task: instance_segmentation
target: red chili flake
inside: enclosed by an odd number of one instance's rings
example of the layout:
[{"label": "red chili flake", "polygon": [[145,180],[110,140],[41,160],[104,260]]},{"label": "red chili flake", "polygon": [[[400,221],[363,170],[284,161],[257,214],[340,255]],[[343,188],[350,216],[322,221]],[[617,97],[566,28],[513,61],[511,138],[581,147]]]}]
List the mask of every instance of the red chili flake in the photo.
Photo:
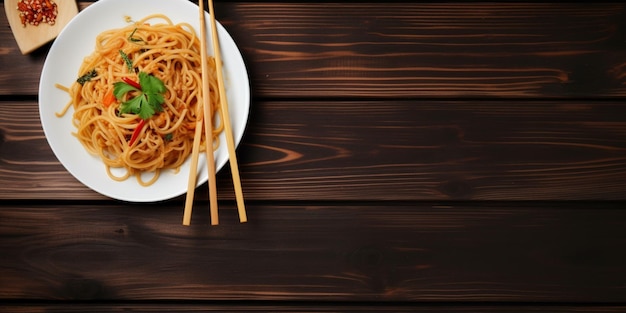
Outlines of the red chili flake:
[{"label": "red chili flake", "polygon": [[57,5],[53,0],[19,0],[17,4],[17,9],[20,13],[19,14],[22,23],[24,27],[28,24],[36,26],[42,23],[47,23],[51,25],[55,24],[58,12]]}]

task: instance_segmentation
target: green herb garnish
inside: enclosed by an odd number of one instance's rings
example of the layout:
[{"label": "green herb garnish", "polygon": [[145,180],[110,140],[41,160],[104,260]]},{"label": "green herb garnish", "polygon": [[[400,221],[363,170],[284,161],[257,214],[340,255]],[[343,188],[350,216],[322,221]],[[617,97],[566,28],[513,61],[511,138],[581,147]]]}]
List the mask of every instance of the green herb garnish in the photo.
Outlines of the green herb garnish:
[{"label": "green herb garnish", "polygon": [[137,28],[135,28],[128,37],[128,40],[132,42],[142,42],[143,40],[139,38],[134,37],[134,35],[137,30]]},{"label": "green herb garnish", "polygon": [[127,54],[125,53],[120,49],[119,52],[127,67],[130,73],[134,71],[133,68],[132,62]]},{"label": "green herb garnish", "polygon": [[167,90],[164,84],[159,78],[140,71],[138,75],[139,79],[140,90],[135,82],[133,85],[126,82],[127,81],[114,83],[114,94],[117,99],[122,101],[125,95],[130,92],[134,92],[134,97],[121,103],[119,113],[124,114],[128,113],[137,114],[144,120],[149,118],[157,112],[162,111],[162,104],[164,100],[163,93]]},{"label": "green herb garnish", "polygon": [[89,81],[93,78],[97,76],[97,71],[94,69],[92,69],[92,70],[85,74],[81,76],[76,80],[79,84],[84,85],[85,82]]}]

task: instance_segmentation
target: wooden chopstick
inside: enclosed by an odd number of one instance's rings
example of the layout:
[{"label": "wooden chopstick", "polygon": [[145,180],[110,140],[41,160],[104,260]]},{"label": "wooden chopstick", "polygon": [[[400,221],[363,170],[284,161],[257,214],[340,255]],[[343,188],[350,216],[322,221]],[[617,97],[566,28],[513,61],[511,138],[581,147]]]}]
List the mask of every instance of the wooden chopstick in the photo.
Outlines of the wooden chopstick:
[{"label": "wooden chopstick", "polygon": [[192,159],[190,169],[186,199],[183,217],[183,225],[187,226],[190,225],[194,197],[197,180],[197,170],[201,137],[203,128],[201,127],[204,119],[204,124],[207,164],[209,175],[208,179],[211,216],[211,224],[218,225],[216,188],[215,173],[215,164],[213,152],[213,143],[210,95],[209,85],[207,55],[206,29],[204,5],[204,0],[199,0],[199,10],[201,34],[201,63],[202,72],[203,110],[202,119],[199,109],[196,113],[197,118],[192,149]]},{"label": "wooden chopstick", "polygon": [[247,222],[247,217],[244,202],[240,178],[236,154],[232,128],[229,115],[228,107],[228,103],[225,90],[222,68],[222,62],[218,35],[213,5],[213,0],[208,0],[209,12],[211,27],[211,35],[214,52],[218,82],[220,99],[220,108],[229,155],[229,160],[236,198],[239,216],[241,223]]},{"label": "wooden chopstick", "polygon": [[[195,129],[194,139],[192,147],[192,158],[190,167],[190,171],[188,181],[188,186],[184,211],[183,218],[183,225],[188,226],[190,225],[192,208],[193,206],[194,194],[196,185],[197,167],[198,162],[199,152],[202,130],[202,119],[198,118],[196,122]],[[200,111],[198,109],[197,116],[200,116]]]},{"label": "wooden chopstick", "polygon": [[201,52],[203,92],[203,99],[205,134],[206,152],[208,171],[208,178],[211,225],[219,225],[216,182],[216,170],[213,149],[213,135],[212,106],[210,99],[209,74],[207,55],[207,40],[204,4],[204,0],[199,0],[199,7],[201,35]]}]

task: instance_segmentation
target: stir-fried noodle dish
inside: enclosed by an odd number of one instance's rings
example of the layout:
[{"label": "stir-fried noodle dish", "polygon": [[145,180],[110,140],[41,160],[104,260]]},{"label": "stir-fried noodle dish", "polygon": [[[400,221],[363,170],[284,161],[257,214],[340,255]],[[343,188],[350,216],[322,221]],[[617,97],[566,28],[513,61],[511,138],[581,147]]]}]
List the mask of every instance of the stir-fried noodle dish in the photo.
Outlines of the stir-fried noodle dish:
[{"label": "stir-fried noodle dish", "polygon": [[[73,108],[73,123],[76,128],[75,135],[89,153],[100,157],[104,163],[108,174],[113,180],[123,181],[134,175],[141,185],[148,186],[157,180],[161,171],[169,169],[177,171],[191,153],[196,121],[203,118],[203,105],[200,42],[191,25],[183,23],[174,24],[165,15],[151,15],[122,28],[104,31],[97,36],[94,52],[85,58],[77,74],[77,80],[68,87],[57,84],[57,87],[69,92],[71,100],[57,116],[68,114],[69,109]],[[208,57],[210,95],[212,105],[212,120],[218,115],[218,92],[214,58]],[[214,150],[219,145],[218,136],[222,130],[221,122],[213,123]],[[125,169],[120,176],[118,169],[114,173],[113,168]],[[203,135],[200,147],[205,148]]]}]

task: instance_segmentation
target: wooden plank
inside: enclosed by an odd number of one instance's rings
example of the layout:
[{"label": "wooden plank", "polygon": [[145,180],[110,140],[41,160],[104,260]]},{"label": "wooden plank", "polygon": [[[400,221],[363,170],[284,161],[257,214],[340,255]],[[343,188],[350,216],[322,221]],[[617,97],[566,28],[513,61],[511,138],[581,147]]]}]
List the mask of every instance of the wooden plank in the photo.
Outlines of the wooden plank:
[{"label": "wooden plank", "polygon": [[190,312],[291,312],[295,313],[304,312],[431,312],[459,312],[468,313],[491,312],[521,313],[530,312],[550,312],[554,313],[569,312],[623,312],[626,308],[622,306],[615,306],[595,305],[591,306],[539,305],[495,305],[491,306],[483,305],[446,305],[438,304],[422,305],[366,303],[350,304],[338,304],[334,303],[328,304],[317,302],[311,303],[307,302],[298,304],[279,302],[272,302],[265,304],[255,304],[245,305],[240,303],[236,304],[187,304],[183,303],[173,304],[158,302],[151,304],[115,303],[101,304],[69,303],[62,302],[58,304],[42,304],[4,305],[0,304],[0,310],[4,312],[23,313],[47,312],[48,313],[61,312],[65,313],[80,312],[173,312],[185,313]]},{"label": "wooden plank", "polygon": [[[328,3],[321,6],[315,3],[229,2],[219,4],[216,10],[218,17],[238,44],[249,69],[254,97],[365,97],[369,98],[392,97],[437,97],[446,98],[469,97],[509,97],[520,98],[549,97],[560,98],[583,97],[622,97],[626,95],[626,44],[623,39],[626,28],[626,5],[621,3],[567,4],[515,3],[488,4],[480,3],[461,3],[453,5],[433,3],[380,3]],[[27,57],[20,55],[5,16],[0,16],[0,95],[36,95],[40,71],[48,49],[44,48]],[[17,78],[11,73],[22,73]],[[83,8],[89,3],[81,2]]]},{"label": "wooden plank", "polygon": [[[238,150],[243,187],[246,198],[252,200],[558,200],[624,200],[626,180],[626,107],[622,102],[550,101],[456,101],[374,101],[334,102],[298,101],[259,102],[253,103],[250,120],[242,144]],[[0,199],[105,199],[75,180],[56,160],[47,143],[38,120],[37,104],[33,102],[0,102],[0,185]],[[227,167],[219,173],[219,195],[222,200],[234,198]],[[206,192],[200,192],[200,199],[206,199]]]},{"label": "wooden plank", "polygon": [[623,34],[626,27],[626,7],[622,4],[595,4],[481,3],[427,3],[399,4],[381,3],[380,7],[368,3],[319,5],[312,3],[283,4],[252,3],[238,5],[225,11],[227,24],[249,60],[257,92],[265,96],[360,97],[581,97],[624,96],[626,60]]},{"label": "wooden plank", "polygon": [[497,203],[446,204],[426,203],[351,205],[346,203],[338,205],[311,202],[292,205],[248,204],[249,223],[239,224],[234,205],[221,204],[220,226],[210,227],[208,210],[195,210],[191,227],[181,226],[182,211],[179,205],[134,205],[121,203],[109,206],[93,205],[1,205],[0,213],[0,300],[117,301],[157,301],[167,299],[203,301],[360,301],[432,303],[575,303],[580,304],[625,303],[626,257],[622,250],[626,242],[626,211],[622,210],[624,203],[606,204],[591,203],[531,204]]}]

